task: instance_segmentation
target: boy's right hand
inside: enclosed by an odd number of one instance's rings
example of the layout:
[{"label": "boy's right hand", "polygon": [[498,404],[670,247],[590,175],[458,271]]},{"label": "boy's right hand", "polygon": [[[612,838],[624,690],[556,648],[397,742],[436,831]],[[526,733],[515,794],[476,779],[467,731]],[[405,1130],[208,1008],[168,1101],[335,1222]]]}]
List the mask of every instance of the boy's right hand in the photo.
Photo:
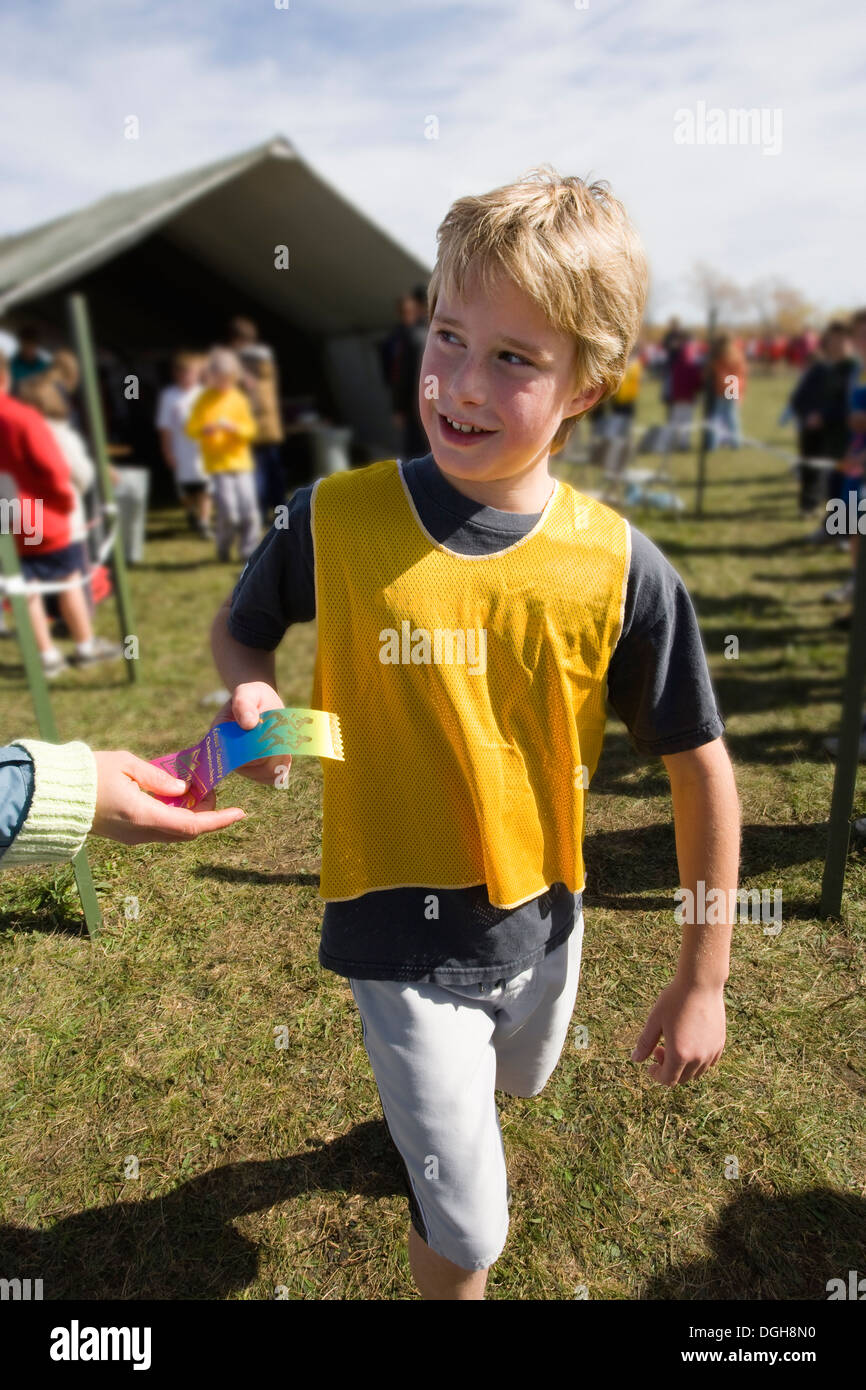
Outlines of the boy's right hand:
[{"label": "boy's right hand", "polygon": [[[214,717],[211,728],[219,723],[234,720],[244,729],[255,729],[263,712],[284,707],[282,699],[277,691],[264,682],[249,682],[239,684]],[[291,755],[285,754],[255,759],[234,771],[262,785],[275,786],[282,769],[283,785],[285,785],[285,774],[292,761]]]}]

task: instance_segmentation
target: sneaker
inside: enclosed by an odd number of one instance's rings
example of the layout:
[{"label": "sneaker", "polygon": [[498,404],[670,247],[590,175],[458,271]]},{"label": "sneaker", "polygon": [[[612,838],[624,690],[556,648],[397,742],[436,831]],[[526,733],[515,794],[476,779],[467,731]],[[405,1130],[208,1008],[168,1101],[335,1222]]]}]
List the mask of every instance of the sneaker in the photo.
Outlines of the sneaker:
[{"label": "sneaker", "polygon": [[852,575],[844,584],[825,593],[823,601],[832,604],[849,602],[853,600],[854,594],[854,579]]},{"label": "sneaker", "polygon": [[853,834],[858,838],[866,840],[866,815],[854,821],[852,827]]},{"label": "sneaker", "polygon": [[94,637],[92,650],[85,654],[81,654],[76,651],[70,654],[70,660],[74,662],[76,666],[82,668],[105,661],[123,659],[123,648],[118,644],[109,642],[100,637]]},{"label": "sneaker", "polygon": [[43,672],[47,680],[51,680],[63,672],[69,670],[69,664],[61,652],[55,650],[50,658],[41,657],[41,661]]}]

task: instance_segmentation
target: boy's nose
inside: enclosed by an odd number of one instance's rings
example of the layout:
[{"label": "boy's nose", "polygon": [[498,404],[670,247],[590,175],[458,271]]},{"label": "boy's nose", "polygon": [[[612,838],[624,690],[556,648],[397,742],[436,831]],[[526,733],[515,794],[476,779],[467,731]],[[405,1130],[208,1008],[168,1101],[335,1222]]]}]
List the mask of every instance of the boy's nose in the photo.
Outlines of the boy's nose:
[{"label": "boy's nose", "polygon": [[467,365],[455,374],[449,383],[450,389],[449,394],[456,406],[472,406],[476,407],[484,404],[487,395],[479,369]]}]

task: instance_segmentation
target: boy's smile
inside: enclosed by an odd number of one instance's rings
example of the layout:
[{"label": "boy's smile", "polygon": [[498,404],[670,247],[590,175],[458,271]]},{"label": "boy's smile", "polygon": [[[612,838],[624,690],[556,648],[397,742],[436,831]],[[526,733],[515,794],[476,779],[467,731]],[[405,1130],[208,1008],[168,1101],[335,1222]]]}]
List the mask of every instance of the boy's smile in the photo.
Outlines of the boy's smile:
[{"label": "boy's smile", "polygon": [[[468,278],[461,297],[450,287],[441,290],[429,331],[420,372],[419,392],[421,417],[438,467],[457,490],[479,502],[505,511],[541,512],[550,494],[549,447],[563,418],[587,409],[601,393],[602,386],[575,393],[576,348],[569,336],[553,327],[531,297],[504,274],[498,276],[493,293],[485,294],[476,275]],[[424,383],[435,377],[438,399],[427,399]],[[479,432],[454,427],[471,426]]]}]

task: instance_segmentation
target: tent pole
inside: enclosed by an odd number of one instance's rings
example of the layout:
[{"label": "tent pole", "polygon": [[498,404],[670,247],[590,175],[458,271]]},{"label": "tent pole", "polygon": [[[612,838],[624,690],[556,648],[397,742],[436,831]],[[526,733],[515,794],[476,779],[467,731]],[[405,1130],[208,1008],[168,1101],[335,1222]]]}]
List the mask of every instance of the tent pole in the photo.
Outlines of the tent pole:
[{"label": "tent pole", "polygon": [[[114,493],[111,481],[105,431],[87,303],[84,294],[77,293],[69,296],[67,301],[72,335],[81,366],[82,389],[91,443],[98,471],[100,497],[104,503],[114,504]],[[135,633],[135,627],[125,559],[119,525],[111,556],[121,641],[125,645],[127,637]],[[129,680],[135,682],[138,678],[138,661],[127,657],[125,663]]]}]

